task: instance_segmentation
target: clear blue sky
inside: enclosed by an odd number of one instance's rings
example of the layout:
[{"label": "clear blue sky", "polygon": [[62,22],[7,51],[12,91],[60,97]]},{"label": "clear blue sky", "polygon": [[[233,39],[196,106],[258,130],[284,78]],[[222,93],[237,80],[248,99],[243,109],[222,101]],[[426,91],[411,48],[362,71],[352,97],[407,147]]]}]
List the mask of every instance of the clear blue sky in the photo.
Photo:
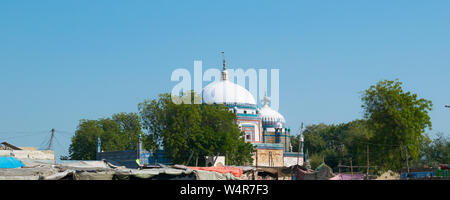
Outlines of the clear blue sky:
[{"label": "clear blue sky", "polygon": [[220,68],[221,60],[220,51],[225,51],[230,68],[280,68],[280,111],[286,118],[289,126],[297,133],[301,120],[307,125],[317,123],[343,123],[362,117],[361,92],[382,79],[401,79],[406,89],[434,102],[434,109],[431,114],[433,125],[432,135],[439,131],[450,135],[450,110],[443,107],[450,102],[450,0],[421,1],[405,0],[388,0],[366,1],[359,0],[285,1],[280,2],[270,1],[105,1],[0,1],[0,141],[6,140],[19,146],[39,146],[46,139],[51,128],[67,132],[57,136],[57,155],[66,155],[70,139],[70,132],[74,132],[80,119],[95,119],[121,112],[136,112],[138,103],[146,99],[154,98],[160,93],[169,92],[176,83],[170,81],[171,72],[177,68],[186,68],[193,72],[193,60],[203,60],[205,70],[212,67]]}]

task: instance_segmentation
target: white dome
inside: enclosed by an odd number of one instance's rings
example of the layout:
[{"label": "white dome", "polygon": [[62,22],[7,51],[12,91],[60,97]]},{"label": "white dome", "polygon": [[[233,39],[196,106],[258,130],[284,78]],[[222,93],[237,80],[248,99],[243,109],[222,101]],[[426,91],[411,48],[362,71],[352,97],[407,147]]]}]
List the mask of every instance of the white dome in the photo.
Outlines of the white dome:
[{"label": "white dome", "polygon": [[279,113],[276,111],[272,109],[266,104],[261,108],[260,113],[262,119],[263,125],[275,125],[275,126],[279,125],[280,122],[283,127],[286,123],[285,118]]},{"label": "white dome", "polygon": [[243,105],[249,105],[256,106],[256,101],[251,93],[243,87],[227,80],[221,80],[216,82],[212,83],[204,88],[202,92],[202,97],[203,103],[212,104],[226,104],[230,105],[234,104]]}]

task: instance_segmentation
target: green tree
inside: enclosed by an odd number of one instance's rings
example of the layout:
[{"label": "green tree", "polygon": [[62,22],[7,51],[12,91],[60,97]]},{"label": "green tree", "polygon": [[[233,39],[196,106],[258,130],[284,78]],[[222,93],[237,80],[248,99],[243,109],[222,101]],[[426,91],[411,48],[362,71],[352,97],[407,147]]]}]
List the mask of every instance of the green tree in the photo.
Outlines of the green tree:
[{"label": "green tree", "polygon": [[136,113],[119,113],[112,116],[112,120],[119,124],[121,134],[123,141],[125,141],[123,148],[129,150],[136,150],[138,146],[139,138],[139,136],[143,134],[141,126],[140,121],[139,115]]},{"label": "green tree", "polygon": [[205,156],[219,156],[219,155],[223,156],[227,155],[228,165],[238,165],[251,162],[252,160],[250,155],[254,150],[253,145],[246,143],[239,128],[236,124],[236,114],[229,112],[229,108],[223,105],[209,105],[203,104],[201,107],[201,113],[202,119],[201,126],[204,130],[207,140],[204,142],[208,142],[205,146],[210,148],[203,149],[206,154]]},{"label": "green tree", "polygon": [[[316,162],[320,156],[320,163],[323,161],[334,170],[338,170],[338,164],[349,165],[351,159],[354,165],[365,165],[367,157],[366,150],[366,146],[369,139],[372,135],[371,131],[368,129],[366,120],[356,120],[351,122],[335,125],[318,124],[306,126],[304,133],[305,140],[304,141],[304,150],[308,149],[308,150],[311,155],[310,159],[315,159]],[[298,136],[292,139],[294,152],[298,150]]]},{"label": "green tree", "polygon": [[98,120],[88,120],[84,119],[79,121],[80,122],[74,136],[72,137],[70,146],[69,147],[69,156],[71,160],[96,160],[97,144],[97,139],[103,134],[103,130],[100,126]]},{"label": "green tree", "polygon": [[423,142],[422,146],[422,150],[421,159],[415,163],[418,167],[428,166],[431,167],[436,167],[440,164],[448,164],[450,160],[450,141],[449,137],[447,137],[442,133],[438,133],[435,139],[430,139],[428,135],[426,138]]},{"label": "green tree", "polygon": [[159,98],[151,100],[146,100],[138,104],[139,115],[141,119],[142,128],[147,131],[147,133],[144,139],[144,146],[147,150],[156,151],[162,148],[163,131],[167,129],[170,124],[169,120],[175,112],[169,106],[173,104],[171,98],[169,94],[160,94]]},{"label": "green tree", "polygon": [[[235,123],[236,119],[234,114],[229,112],[228,108],[222,105],[190,104],[174,104],[169,94],[161,94],[157,100],[147,100],[139,104],[139,112],[141,116],[143,127],[147,132],[145,142],[145,147],[150,150],[158,150],[164,148],[167,153],[173,162],[188,165],[203,165],[205,161],[205,156],[227,156],[227,160],[228,164],[241,164],[251,161],[251,153],[253,150],[253,146],[244,142],[240,130]],[[197,94],[191,93],[191,95],[185,95],[180,98],[194,98]]]},{"label": "green tree", "polygon": [[140,121],[136,113],[120,113],[112,116],[112,118],[104,118],[97,120],[88,120],[84,119],[80,121],[74,136],[72,137],[72,141],[69,147],[69,158],[73,160],[96,160],[96,155],[98,142],[98,138],[100,138],[102,151],[110,151],[133,150],[137,149],[138,138],[141,133],[140,125]]},{"label": "green tree", "polygon": [[183,104],[177,105],[172,103],[168,105],[169,112],[172,112],[167,120],[169,124],[165,130],[163,130],[163,145],[165,150],[172,159],[173,162],[177,163],[190,164],[193,159],[199,157],[202,152],[202,144],[208,135],[202,133],[205,130],[200,127],[201,119],[201,112],[200,105],[196,104]]},{"label": "green tree", "polygon": [[114,151],[125,150],[126,141],[123,140],[123,136],[121,132],[120,131],[120,125],[115,121],[109,118],[106,118],[98,120],[99,129],[100,127],[102,130],[102,134],[100,135],[101,147],[102,151],[109,152]]},{"label": "green tree", "polygon": [[424,138],[423,134],[426,128],[431,129],[432,124],[428,113],[432,110],[432,102],[422,98],[419,99],[417,94],[409,92],[404,92],[402,88],[402,83],[397,80],[393,81],[385,80],[377,83],[366,90],[362,97],[364,113],[364,117],[367,119],[369,128],[375,133],[369,142],[379,145],[373,151],[374,155],[372,161],[382,169],[399,170],[405,166],[406,152],[410,161],[419,159],[421,143]]}]

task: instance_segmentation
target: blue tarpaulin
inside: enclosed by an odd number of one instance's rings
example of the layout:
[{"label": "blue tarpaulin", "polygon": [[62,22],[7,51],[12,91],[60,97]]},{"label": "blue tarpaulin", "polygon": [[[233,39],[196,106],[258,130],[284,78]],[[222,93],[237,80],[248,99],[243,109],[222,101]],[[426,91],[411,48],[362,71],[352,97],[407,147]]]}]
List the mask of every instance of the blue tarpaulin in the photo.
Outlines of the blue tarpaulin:
[{"label": "blue tarpaulin", "polygon": [[20,168],[25,166],[20,161],[13,157],[0,157],[0,168]]},{"label": "blue tarpaulin", "polygon": [[417,178],[423,178],[434,177],[434,172],[430,171],[431,172],[416,172],[404,173],[406,172],[401,173],[401,177],[399,178],[403,179],[412,178],[412,179]]}]

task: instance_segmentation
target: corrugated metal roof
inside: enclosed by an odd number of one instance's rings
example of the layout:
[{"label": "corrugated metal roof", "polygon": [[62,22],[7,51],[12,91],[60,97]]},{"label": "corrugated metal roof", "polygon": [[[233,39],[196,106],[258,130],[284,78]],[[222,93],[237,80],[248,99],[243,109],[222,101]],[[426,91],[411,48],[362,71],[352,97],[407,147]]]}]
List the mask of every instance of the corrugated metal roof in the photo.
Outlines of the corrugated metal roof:
[{"label": "corrugated metal roof", "polygon": [[6,142],[3,142],[0,144],[4,145],[4,146],[9,148],[13,150],[22,150],[22,149],[13,145]]}]

